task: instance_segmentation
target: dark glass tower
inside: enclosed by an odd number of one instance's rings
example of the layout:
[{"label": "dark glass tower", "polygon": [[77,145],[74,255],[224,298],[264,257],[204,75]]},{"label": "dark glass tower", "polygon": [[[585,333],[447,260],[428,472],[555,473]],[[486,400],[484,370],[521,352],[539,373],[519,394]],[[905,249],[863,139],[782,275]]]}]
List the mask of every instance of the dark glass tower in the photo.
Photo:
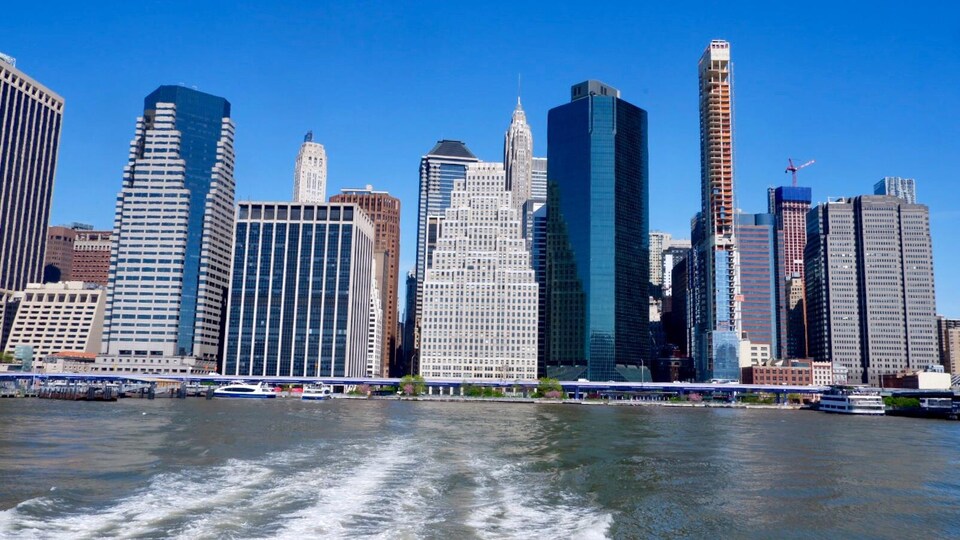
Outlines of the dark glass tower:
[{"label": "dark glass tower", "polygon": [[644,366],[649,357],[650,342],[648,300],[649,266],[647,112],[621,99],[617,90],[597,81],[588,81],[571,87],[571,102],[550,110],[548,118],[548,198],[546,274],[547,345],[544,358],[548,374],[562,378],[587,376],[590,380],[622,380],[642,378],[645,370],[630,369]]}]

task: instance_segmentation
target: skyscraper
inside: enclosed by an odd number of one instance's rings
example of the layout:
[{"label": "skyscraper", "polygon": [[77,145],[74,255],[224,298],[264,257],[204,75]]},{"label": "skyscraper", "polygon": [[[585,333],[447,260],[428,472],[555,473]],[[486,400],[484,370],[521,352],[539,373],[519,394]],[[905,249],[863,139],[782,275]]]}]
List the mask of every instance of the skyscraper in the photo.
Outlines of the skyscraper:
[{"label": "skyscraper", "polygon": [[327,167],[327,158],[323,145],[313,141],[313,134],[310,130],[305,136],[296,159],[294,175],[294,202],[321,203],[326,202]]},{"label": "skyscraper", "polygon": [[545,201],[547,197],[547,171],[548,167],[547,158],[533,157],[532,162],[531,187],[531,198],[536,200]]},{"label": "skyscraper", "polygon": [[789,358],[806,358],[806,328],[804,306],[804,251],[807,237],[806,216],[809,211],[812,198],[810,187],[783,186],[769,189],[769,212],[773,214],[776,221],[778,284],[778,325],[780,336],[780,350],[773,349],[774,355]]},{"label": "skyscraper", "polygon": [[138,119],[116,204],[103,343],[104,358],[97,363],[177,356],[192,367],[207,368],[217,360],[223,300],[228,285],[234,214],[234,130],[228,100],[181,86],[161,86],[145,98],[143,116]]},{"label": "skyscraper", "polygon": [[664,278],[663,267],[663,260],[664,252],[670,245],[672,236],[668,233],[660,231],[651,231],[649,234],[649,268],[650,282],[653,287],[651,294],[656,297],[660,296]]},{"label": "skyscraper", "polygon": [[531,130],[528,124],[518,95],[516,108],[513,113],[511,123],[505,134],[503,163],[506,175],[506,189],[511,192],[513,205],[519,210],[532,195],[533,145],[533,139]]},{"label": "skyscraper", "polygon": [[619,90],[593,80],[572,86],[570,102],[548,111],[548,153],[549,175],[547,214],[547,261],[546,265],[547,321],[546,365],[548,374],[566,379],[585,375],[592,380],[621,380],[645,377],[644,362],[650,358],[649,311],[637,307],[647,306],[649,277],[647,112],[621,99]]},{"label": "skyscraper", "polygon": [[771,351],[779,350],[779,339],[777,311],[777,287],[780,282],[776,265],[776,251],[775,218],[770,214],[756,214],[738,213],[736,217],[737,239],[741,262],[742,322],[742,330],[747,340],[753,345],[761,344],[768,345]]},{"label": "skyscraper", "polygon": [[860,196],[819,205],[808,213],[808,241],[805,253],[806,303],[810,355],[816,360],[833,362],[848,369],[850,381],[879,385],[882,374],[892,374],[907,368],[923,368],[939,363],[932,254],[928,209],[890,196]]},{"label": "skyscraper", "polygon": [[62,98],[15,67],[15,60],[5,55],[0,55],[0,291],[21,291],[30,283],[40,282],[42,277],[51,199],[56,168],[64,102]]},{"label": "skyscraper", "polygon": [[898,197],[910,204],[916,204],[916,191],[915,180],[910,178],[894,177],[885,177],[874,184],[874,194],[879,195],[886,195]]},{"label": "skyscraper", "polygon": [[238,206],[227,321],[223,374],[239,376],[364,376],[367,368],[374,248],[374,226],[367,216],[353,204],[337,203],[324,204],[304,203],[243,202]]},{"label": "skyscraper", "polygon": [[462,379],[532,380],[537,378],[537,334],[538,288],[521,231],[519,212],[505,188],[505,173],[501,163],[476,163],[468,166],[465,180],[457,181],[434,254],[432,266],[428,269],[424,283],[420,359],[420,375]]},{"label": "skyscraper", "polygon": [[699,379],[739,379],[739,342],[741,329],[739,267],[734,220],[733,124],[732,67],[729,42],[714,40],[708,45],[699,62],[700,145],[701,149],[701,209],[696,237],[694,263],[698,287],[695,325],[692,346]]},{"label": "skyscraper", "polygon": [[78,231],[66,226],[50,226],[47,230],[47,240],[44,259],[43,283],[53,283],[71,280],[74,246]]},{"label": "skyscraper", "polygon": [[445,211],[450,205],[451,195],[456,181],[465,179],[468,164],[480,161],[461,141],[451,140],[440,140],[420,161],[420,188],[418,206],[417,251],[416,272],[415,309],[413,316],[413,342],[410,348],[411,357],[406,359],[412,372],[417,372],[416,356],[419,345],[419,322],[422,309],[423,281],[427,269],[431,267],[433,251],[439,236]]},{"label": "skyscraper", "polygon": [[356,204],[374,223],[374,254],[376,261],[376,270],[375,275],[380,297],[380,307],[383,321],[381,350],[379,372],[385,376],[394,371],[399,340],[397,333],[399,261],[400,253],[400,201],[385,191],[375,191],[370,184],[363,188],[350,188],[341,190],[340,194],[331,197],[330,201]]}]

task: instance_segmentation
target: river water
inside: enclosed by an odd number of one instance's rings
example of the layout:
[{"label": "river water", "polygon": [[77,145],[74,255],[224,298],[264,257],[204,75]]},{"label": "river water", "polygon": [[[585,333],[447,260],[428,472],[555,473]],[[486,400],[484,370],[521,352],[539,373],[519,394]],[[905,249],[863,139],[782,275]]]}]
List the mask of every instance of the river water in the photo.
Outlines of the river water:
[{"label": "river water", "polygon": [[820,538],[824,537],[960,538],[960,422],[839,416],[803,411],[337,400],[325,402],[190,399],[93,403],[19,399],[0,400],[0,538],[178,537],[182,538],[339,537],[422,538]]}]

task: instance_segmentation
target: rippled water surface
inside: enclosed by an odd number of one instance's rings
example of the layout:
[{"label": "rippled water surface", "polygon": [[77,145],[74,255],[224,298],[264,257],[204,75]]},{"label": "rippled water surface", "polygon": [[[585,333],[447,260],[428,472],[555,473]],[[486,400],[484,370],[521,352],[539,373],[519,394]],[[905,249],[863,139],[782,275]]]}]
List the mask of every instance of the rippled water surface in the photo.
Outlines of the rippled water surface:
[{"label": "rippled water surface", "polygon": [[338,537],[424,538],[658,538],[821,538],[825,537],[960,538],[960,423],[892,418],[860,418],[796,411],[334,400],[327,402],[221,400],[129,399],[114,403],[79,403],[24,399],[0,400],[0,538],[179,537],[183,538]]}]

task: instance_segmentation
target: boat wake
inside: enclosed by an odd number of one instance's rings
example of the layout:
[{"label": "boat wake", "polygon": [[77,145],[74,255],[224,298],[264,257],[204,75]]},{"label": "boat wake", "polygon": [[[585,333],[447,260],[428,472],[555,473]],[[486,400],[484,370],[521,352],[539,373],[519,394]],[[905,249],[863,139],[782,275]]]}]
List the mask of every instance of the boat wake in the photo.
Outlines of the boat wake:
[{"label": "boat wake", "polygon": [[230,460],[221,465],[156,475],[146,487],[99,507],[82,507],[54,492],[50,496],[32,499],[0,513],[0,538],[42,538],[54,536],[76,538],[118,537],[215,538],[325,537],[330,538],[360,537],[391,538],[448,537],[502,538],[552,536],[586,538],[605,537],[613,516],[563,490],[546,485],[549,479],[524,470],[521,466],[494,457],[450,456],[428,446],[429,442],[400,437],[379,445],[368,442],[341,446],[315,445],[267,455],[258,460]]}]

